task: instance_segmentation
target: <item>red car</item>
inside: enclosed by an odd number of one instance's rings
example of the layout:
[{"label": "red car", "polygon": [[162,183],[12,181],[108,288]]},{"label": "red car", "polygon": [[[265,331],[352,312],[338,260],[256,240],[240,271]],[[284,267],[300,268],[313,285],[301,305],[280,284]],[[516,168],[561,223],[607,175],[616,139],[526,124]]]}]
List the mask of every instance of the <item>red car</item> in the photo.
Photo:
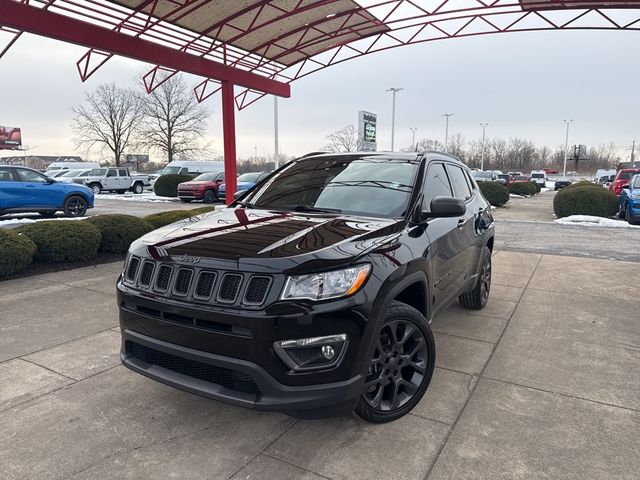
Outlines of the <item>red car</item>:
[{"label": "red car", "polygon": [[615,179],[611,185],[609,186],[609,190],[615,194],[616,196],[620,196],[621,191],[624,185],[628,185],[630,178],[636,174],[640,174],[640,168],[625,168],[627,169],[622,169],[617,172]]},{"label": "red car", "polygon": [[527,176],[516,176],[512,179],[511,183],[521,183],[530,182],[530,178]]},{"label": "red car", "polygon": [[202,200],[206,203],[212,203],[218,200],[218,190],[220,185],[224,180],[224,172],[208,172],[200,175],[189,181],[178,184],[177,193],[181,201],[186,202],[190,202],[194,200]]},{"label": "red car", "polygon": [[548,175],[557,174],[559,173],[558,170],[550,168],[544,168],[543,171]]}]

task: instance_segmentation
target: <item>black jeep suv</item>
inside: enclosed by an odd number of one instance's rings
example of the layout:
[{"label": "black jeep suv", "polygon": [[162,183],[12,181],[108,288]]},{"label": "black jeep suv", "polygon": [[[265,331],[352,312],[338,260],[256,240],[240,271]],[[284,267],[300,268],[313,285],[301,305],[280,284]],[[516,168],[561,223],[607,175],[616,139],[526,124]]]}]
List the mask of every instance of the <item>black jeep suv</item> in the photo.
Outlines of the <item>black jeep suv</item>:
[{"label": "black jeep suv", "polygon": [[312,154],[292,161],[258,183],[228,208],[175,223],[145,235],[132,245],[117,287],[122,337],[122,362],[130,369],[174,387],[241,406],[302,416],[336,415],[353,410],[366,421],[385,422],[404,416],[418,403],[430,383],[435,361],[435,347],[429,321],[457,298],[465,308],[482,309],[489,296],[494,226],[489,207],[466,166],[452,156],[434,152],[408,154],[367,152],[343,154]]}]

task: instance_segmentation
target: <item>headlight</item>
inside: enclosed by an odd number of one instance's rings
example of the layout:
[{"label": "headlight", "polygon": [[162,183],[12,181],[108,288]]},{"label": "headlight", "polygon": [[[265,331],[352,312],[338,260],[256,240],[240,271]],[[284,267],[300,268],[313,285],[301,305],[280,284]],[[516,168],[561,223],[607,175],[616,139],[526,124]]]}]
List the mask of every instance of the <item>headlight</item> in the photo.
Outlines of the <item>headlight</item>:
[{"label": "headlight", "polygon": [[371,268],[369,264],[364,264],[349,268],[328,272],[297,276],[292,276],[288,278],[281,299],[300,299],[304,298],[314,300],[322,300],[352,295],[358,291],[365,282],[369,275]]}]

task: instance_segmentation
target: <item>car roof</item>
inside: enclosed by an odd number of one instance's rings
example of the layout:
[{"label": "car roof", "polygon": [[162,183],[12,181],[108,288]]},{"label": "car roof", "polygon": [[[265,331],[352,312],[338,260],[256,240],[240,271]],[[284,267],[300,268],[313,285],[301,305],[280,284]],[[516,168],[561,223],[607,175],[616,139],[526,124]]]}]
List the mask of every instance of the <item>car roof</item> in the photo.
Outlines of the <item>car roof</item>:
[{"label": "car roof", "polygon": [[302,160],[316,158],[333,158],[337,157],[356,158],[378,157],[393,161],[418,161],[426,156],[427,160],[447,158],[446,159],[465,165],[456,157],[444,152],[429,150],[424,150],[419,152],[412,152],[368,151],[336,153],[326,152],[314,152],[304,155],[295,160]]}]

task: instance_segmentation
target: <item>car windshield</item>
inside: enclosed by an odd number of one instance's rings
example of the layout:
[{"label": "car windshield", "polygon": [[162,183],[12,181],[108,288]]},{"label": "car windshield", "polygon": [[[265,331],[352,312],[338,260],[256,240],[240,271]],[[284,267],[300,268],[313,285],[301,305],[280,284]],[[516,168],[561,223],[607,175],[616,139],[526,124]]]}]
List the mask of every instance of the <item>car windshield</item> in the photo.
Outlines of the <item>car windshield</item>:
[{"label": "car windshield", "polygon": [[544,178],[545,174],[543,173],[534,173],[530,176],[532,176],[532,178]]},{"label": "car windshield", "polygon": [[259,172],[257,173],[246,173],[242,174],[237,178],[237,182],[245,182],[256,183],[262,174],[263,173]]},{"label": "car windshield", "polygon": [[303,159],[292,163],[260,188],[252,192],[243,200],[242,204],[259,208],[282,210],[311,211],[315,210],[377,217],[396,218],[405,214],[413,187],[418,165],[416,161],[401,161],[372,157],[325,157],[314,159]]},{"label": "car windshield", "polygon": [[93,169],[89,172],[88,176],[104,176],[108,170],[103,168],[104,169]]},{"label": "car windshield", "polygon": [[81,172],[80,170],[70,170],[72,171],[67,171],[67,172],[61,175],[61,177],[74,177],[78,176]]},{"label": "car windshield", "polygon": [[639,173],[640,173],[640,171],[630,171],[628,172],[622,172],[620,175],[620,179],[623,180],[627,180],[631,179],[631,177]]},{"label": "car windshield", "polygon": [[473,171],[473,176],[476,178],[481,178],[492,179],[494,174],[492,172],[480,171]]},{"label": "car windshield", "polygon": [[182,167],[178,166],[174,166],[170,167],[166,167],[162,170],[161,174],[163,175],[172,174],[178,174],[180,171]]},{"label": "car windshield", "polygon": [[632,187],[633,189],[640,188],[640,175],[636,175],[632,180]]},{"label": "car windshield", "polygon": [[204,173],[199,175],[192,180],[194,181],[214,181],[219,174],[221,173],[219,172],[210,172],[208,173]]}]

